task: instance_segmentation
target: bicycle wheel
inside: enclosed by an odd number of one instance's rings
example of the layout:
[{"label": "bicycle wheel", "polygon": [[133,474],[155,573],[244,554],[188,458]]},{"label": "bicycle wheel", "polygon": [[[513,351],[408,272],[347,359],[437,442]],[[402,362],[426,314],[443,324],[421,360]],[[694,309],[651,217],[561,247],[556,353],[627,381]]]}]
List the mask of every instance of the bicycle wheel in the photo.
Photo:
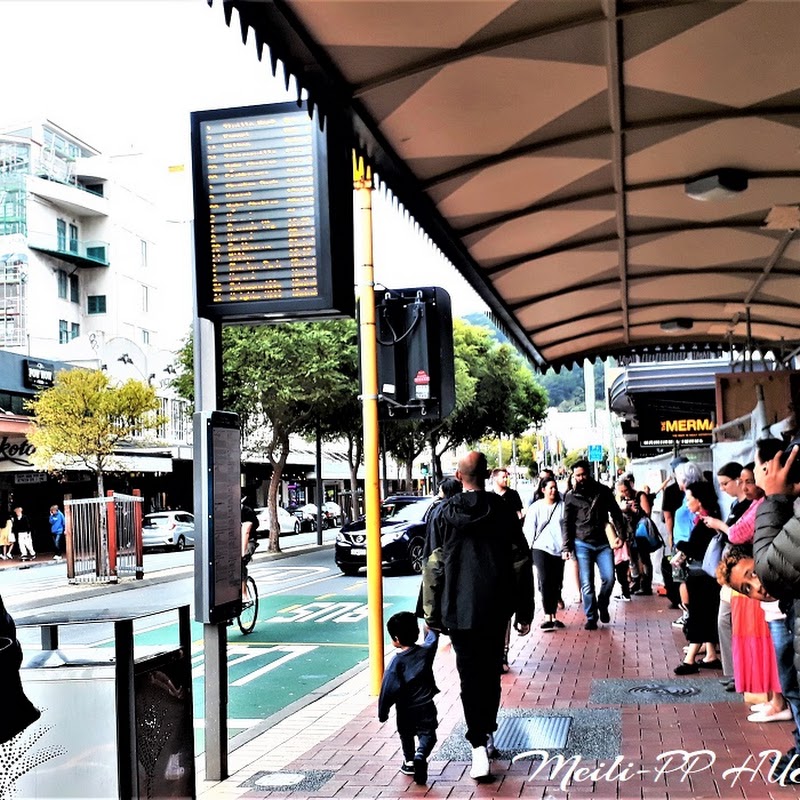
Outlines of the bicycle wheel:
[{"label": "bicycle wheel", "polygon": [[254,630],[257,618],[259,601],[257,588],[254,579],[249,575],[245,581],[246,595],[243,599],[242,608],[237,620],[241,632],[245,635],[249,634]]}]

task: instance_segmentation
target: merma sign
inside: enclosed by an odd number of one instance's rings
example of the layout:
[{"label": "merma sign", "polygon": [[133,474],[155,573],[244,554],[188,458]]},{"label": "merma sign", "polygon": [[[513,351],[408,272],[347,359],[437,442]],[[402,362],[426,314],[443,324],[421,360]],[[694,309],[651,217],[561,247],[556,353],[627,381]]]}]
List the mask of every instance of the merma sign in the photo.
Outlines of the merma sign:
[{"label": "merma sign", "polygon": [[712,432],[716,425],[713,413],[702,411],[684,415],[677,412],[667,412],[656,413],[640,418],[638,432],[639,446],[644,447],[653,447],[664,448],[671,447],[674,443],[679,442],[684,446],[710,444],[712,440]]},{"label": "merma sign", "polygon": [[713,429],[715,424],[713,419],[709,418],[684,419],[671,419],[661,420],[660,425],[660,429],[662,433],[706,433],[710,434]]}]

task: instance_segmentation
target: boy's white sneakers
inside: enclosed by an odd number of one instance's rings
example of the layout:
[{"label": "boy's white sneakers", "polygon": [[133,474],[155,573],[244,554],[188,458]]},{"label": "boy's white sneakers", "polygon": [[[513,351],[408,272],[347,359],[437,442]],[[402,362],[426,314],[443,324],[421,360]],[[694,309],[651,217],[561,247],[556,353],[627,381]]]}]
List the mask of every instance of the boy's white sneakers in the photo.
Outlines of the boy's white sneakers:
[{"label": "boy's white sneakers", "polygon": [[486,779],[490,774],[490,768],[489,759],[486,746],[472,747],[472,765],[470,771],[470,777],[477,780]]}]

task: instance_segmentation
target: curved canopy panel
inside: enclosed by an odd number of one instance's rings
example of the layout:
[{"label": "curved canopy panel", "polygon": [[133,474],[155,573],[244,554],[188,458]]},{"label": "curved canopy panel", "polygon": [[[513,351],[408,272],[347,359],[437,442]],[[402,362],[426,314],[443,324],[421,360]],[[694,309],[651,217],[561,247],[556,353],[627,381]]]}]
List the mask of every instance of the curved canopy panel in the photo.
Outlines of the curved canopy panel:
[{"label": "curved canopy panel", "polygon": [[354,142],[414,217],[474,286],[529,355],[541,365],[562,365],[598,355],[622,354],[653,345],[746,346],[789,354],[800,340],[800,89],[800,3],[764,0],[662,3],[640,0],[223,0],[229,21],[236,8],[245,38],[252,29],[260,52],[267,44],[273,61],[280,60],[324,115],[345,113],[352,121]]}]

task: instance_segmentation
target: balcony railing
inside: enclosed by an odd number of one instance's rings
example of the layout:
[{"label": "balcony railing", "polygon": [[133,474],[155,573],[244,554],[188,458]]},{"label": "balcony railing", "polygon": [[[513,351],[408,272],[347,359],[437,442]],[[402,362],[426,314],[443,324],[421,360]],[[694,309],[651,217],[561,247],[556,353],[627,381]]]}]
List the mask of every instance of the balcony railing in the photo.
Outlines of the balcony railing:
[{"label": "balcony railing", "polygon": [[98,266],[109,267],[109,243],[101,241],[67,240],[60,239],[57,235],[30,233],[28,245],[31,249],[46,253],[79,266],[94,267]]}]

